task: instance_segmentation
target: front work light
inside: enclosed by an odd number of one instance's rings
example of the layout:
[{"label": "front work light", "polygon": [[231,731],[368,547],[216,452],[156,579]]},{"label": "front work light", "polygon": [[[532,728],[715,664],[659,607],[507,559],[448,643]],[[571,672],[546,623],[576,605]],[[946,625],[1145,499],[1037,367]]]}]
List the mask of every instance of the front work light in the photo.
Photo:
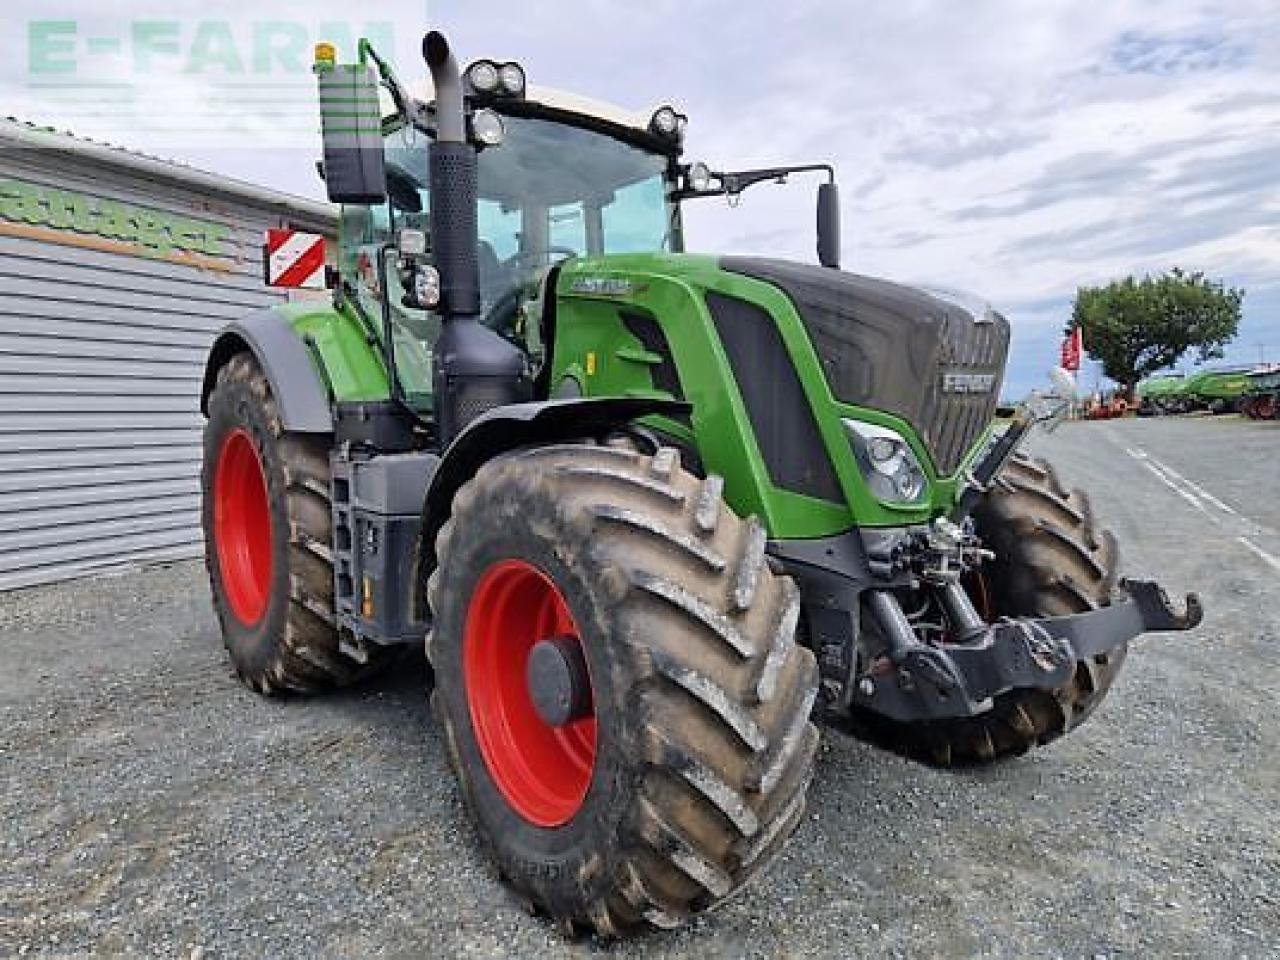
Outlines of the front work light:
[{"label": "front work light", "polygon": [[525,90],[526,80],[524,71],[518,63],[509,62],[502,65],[498,70],[499,84],[504,94],[512,96],[522,96]]},{"label": "front work light", "polygon": [[656,110],[652,116],[649,125],[650,132],[664,139],[671,140],[677,140],[682,136],[687,118],[680,114],[670,105],[663,105]]},{"label": "front work light", "polygon": [[689,165],[687,176],[687,184],[690,189],[697,192],[707,191],[711,186],[712,174],[707,164],[699,161]]},{"label": "front work light", "polygon": [[488,60],[480,60],[471,64],[467,69],[465,76],[468,84],[474,92],[482,94],[491,94],[497,90],[500,82],[499,71],[496,64]]},{"label": "front work light", "polygon": [[518,63],[512,62],[499,63],[488,59],[481,59],[470,64],[464,74],[465,81],[470,93],[484,100],[496,98],[521,98],[525,95],[526,85],[526,78],[524,70]]},{"label": "front work light", "polygon": [[884,504],[916,505],[922,502],[927,492],[928,484],[921,464],[906,439],[894,430],[852,419],[843,419],[842,422],[849,436],[858,466],[873,495]]},{"label": "front work light", "polygon": [[493,110],[486,108],[475,111],[472,115],[471,120],[472,135],[474,139],[484,146],[495,147],[501,144],[504,138],[505,130],[502,118]]}]

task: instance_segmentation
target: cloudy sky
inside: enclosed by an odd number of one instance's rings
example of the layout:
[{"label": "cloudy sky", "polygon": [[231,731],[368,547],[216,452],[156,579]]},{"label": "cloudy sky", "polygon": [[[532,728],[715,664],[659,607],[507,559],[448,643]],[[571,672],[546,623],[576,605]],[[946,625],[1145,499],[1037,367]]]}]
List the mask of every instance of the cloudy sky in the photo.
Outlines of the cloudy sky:
[{"label": "cloudy sky", "polygon": [[[1040,381],[1052,363],[1076,286],[1177,265],[1206,271],[1247,289],[1244,324],[1230,361],[1280,360],[1280,13],[1274,0],[1208,3],[1113,0],[818,2],[779,4],[685,0],[489,3],[395,0],[352,15],[352,4],[315,0],[300,21],[296,4],[216,2],[58,3],[9,0],[6,35],[0,42],[5,113],[61,125],[295,192],[318,196],[311,126],[287,119],[314,108],[309,77],[289,66],[291,43],[316,39],[324,20],[357,35],[369,20],[398,52],[403,75],[422,70],[414,52],[425,25],[446,29],[463,57],[494,55],[523,61],[533,83],[578,91],[640,110],[671,100],[691,115],[687,155],[724,167],[825,159],[837,165],[842,187],[845,268],[905,280],[924,280],[980,292],[1010,316],[1016,333],[1007,393],[1015,395]],[[789,187],[758,186],[733,211],[712,200],[687,216],[691,248],[813,259],[813,185],[798,178]],[[73,34],[48,29],[34,41],[29,21],[73,21]],[[122,37],[119,47],[89,45],[90,37]]]}]

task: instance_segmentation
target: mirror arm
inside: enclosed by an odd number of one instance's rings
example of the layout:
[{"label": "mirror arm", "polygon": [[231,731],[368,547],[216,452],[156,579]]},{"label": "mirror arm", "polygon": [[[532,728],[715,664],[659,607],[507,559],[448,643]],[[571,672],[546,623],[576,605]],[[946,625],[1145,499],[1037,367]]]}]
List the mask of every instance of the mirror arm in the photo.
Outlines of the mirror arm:
[{"label": "mirror arm", "polygon": [[720,187],[701,191],[686,189],[673,191],[670,198],[677,200],[739,195],[749,187],[761,182],[785,179],[788,175],[811,172],[823,172],[827,174],[827,183],[835,183],[835,170],[830,164],[820,163],[725,172],[712,171],[711,176],[722,183]]},{"label": "mirror arm", "polygon": [[434,108],[411,97],[402,85],[394,71],[385,59],[381,57],[367,39],[361,37],[358,50],[362,65],[366,59],[371,60],[377,69],[383,85],[390,94],[398,115],[408,123],[421,126],[434,136]]},{"label": "mirror arm", "polygon": [[372,60],[377,69],[383,84],[389,92],[398,112],[408,120],[408,106],[409,98],[389,65],[376,51],[370,42],[362,37],[359,42],[358,52],[362,66],[366,60]]}]

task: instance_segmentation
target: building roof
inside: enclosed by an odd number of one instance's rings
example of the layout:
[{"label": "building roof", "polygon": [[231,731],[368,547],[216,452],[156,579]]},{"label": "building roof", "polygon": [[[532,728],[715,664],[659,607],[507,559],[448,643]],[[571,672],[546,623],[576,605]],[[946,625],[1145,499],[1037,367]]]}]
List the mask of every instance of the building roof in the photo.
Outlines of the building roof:
[{"label": "building roof", "polygon": [[143,175],[149,178],[220,195],[229,199],[267,208],[290,217],[299,217],[327,224],[336,223],[337,209],[331,205],[260,186],[121,146],[7,116],[0,119],[0,145],[34,149],[45,149],[82,157],[100,164]]}]

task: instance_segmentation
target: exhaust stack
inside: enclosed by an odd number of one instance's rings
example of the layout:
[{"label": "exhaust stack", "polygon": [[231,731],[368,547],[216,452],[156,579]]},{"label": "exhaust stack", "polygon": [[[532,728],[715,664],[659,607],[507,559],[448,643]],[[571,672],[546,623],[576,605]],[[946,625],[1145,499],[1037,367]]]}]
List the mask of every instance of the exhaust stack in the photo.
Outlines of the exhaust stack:
[{"label": "exhaust stack", "polygon": [[524,353],[478,321],[482,308],[479,286],[477,206],[478,202],[477,153],[467,136],[467,117],[459,68],[445,36],[436,30],[425,35],[422,50],[435,87],[436,137],[429,147],[430,224],[433,261],[440,275],[442,331],[434,347],[434,387],[437,427],[442,447],[452,442],[470,422],[492,408],[522,400],[527,392]]},{"label": "exhaust stack", "polygon": [[435,264],[441,276],[443,321],[447,322],[457,317],[478,315],[480,311],[477,253],[477,160],[475,151],[467,141],[465,110],[459,68],[446,38],[439,31],[430,31],[423,39],[423,54],[430,71],[435,89],[437,136],[429,148],[430,223]]}]

